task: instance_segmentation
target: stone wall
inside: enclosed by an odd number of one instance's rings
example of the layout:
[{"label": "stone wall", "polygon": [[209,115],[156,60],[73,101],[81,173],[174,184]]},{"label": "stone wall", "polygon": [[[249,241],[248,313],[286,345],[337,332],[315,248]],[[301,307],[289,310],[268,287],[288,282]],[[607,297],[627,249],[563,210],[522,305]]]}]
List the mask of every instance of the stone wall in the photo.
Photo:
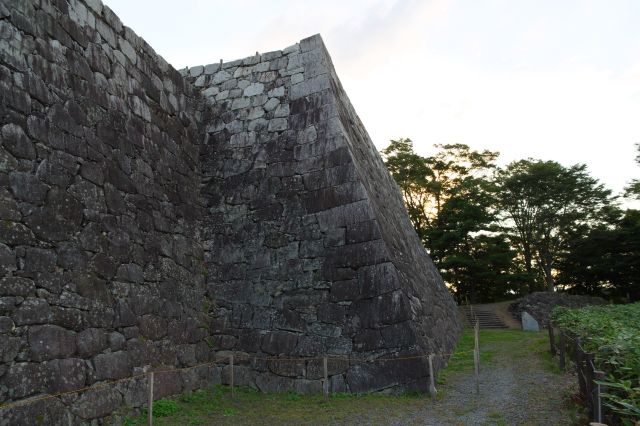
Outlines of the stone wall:
[{"label": "stone wall", "polygon": [[411,226],[399,191],[343,91],[320,36],[314,36],[286,49],[227,63],[195,67],[181,71],[202,94],[198,118],[202,131],[201,161],[204,180],[202,194],[207,212],[201,225],[207,270],[208,295],[217,302],[209,309],[216,348],[244,352],[248,361],[241,370],[240,382],[266,390],[319,391],[319,360],[294,363],[277,361],[279,356],[351,358],[330,362],[329,376],[331,391],[394,391],[424,389],[427,383],[426,359],[397,362],[361,362],[385,358],[398,358],[433,352],[449,352],[455,344],[459,328],[455,305]]},{"label": "stone wall", "polygon": [[[177,72],[97,0],[4,0],[0,1],[0,401],[0,405],[135,376],[148,370],[188,367],[236,355],[236,382],[268,391],[320,392],[322,371],[318,357],[328,356],[331,391],[398,391],[425,388],[427,373],[424,359],[379,362],[375,360],[451,351],[460,328],[453,301],[410,225],[399,193],[343,90],[319,35],[284,50]],[[26,404],[0,412],[0,424],[80,424],[146,404],[146,376],[93,390]],[[228,380],[228,368],[204,366],[156,376],[156,398]]]},{"label": "stone wall", "polygon": [[[139,373],[143,366],[187,366],[210,359],[212,352],[205,341],[208,326],[202,312],[206,301],[202,263],[203,252],[197,238],[196,218],[200,208],[197,130],[192,111],[193,91],[177,72],[98,1],[1,0],[0,5],[0,363],[0,404],[36,395],[66,391]],[[144,379],[57,400],[52,400],[0,412],[0,424],[76,423],[110,413],[122,404],[134,407],[146,402]],[[197,374],[210,380],[210,372],[192,372],[188,375],[161,378],[157,391],[164,395],[197,385]]]}]

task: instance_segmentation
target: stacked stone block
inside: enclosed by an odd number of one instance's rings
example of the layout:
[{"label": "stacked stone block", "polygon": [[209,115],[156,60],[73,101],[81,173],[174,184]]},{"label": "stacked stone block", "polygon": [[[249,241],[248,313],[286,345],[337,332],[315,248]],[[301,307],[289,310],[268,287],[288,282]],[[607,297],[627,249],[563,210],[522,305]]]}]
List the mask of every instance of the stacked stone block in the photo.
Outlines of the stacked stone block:
[{"label": "stacked stone block", "polygon": [[[98,0],[1,0],[0,9],[0,404],[26,403],[0,412],[0,424],[84,424],[146,404],[147,380],[145,376],[59,398],[28,402],[30,398],[126,379],[152,369],[178,369],[236,357],[235,382],[267,391],[319,392],[323,375],[321,358],[327,356],[331,391],[397,391],[426,388],[427,369],[422,354],[451,351],[460,328],[452,300],[410,225],[400,195],[343,90],[319,35],[288,48],[235,61],[175,71]],[[156,375],[156,398],[229,380],[229,367],[211,365]]]},{"label": "stacked stone block", "polygon": [[[266,390],[293,390],[311,392],[320,390],[318,357],[334,358],[329,374],[331,391],[381,391],[392,392],[426,388],[428,371],[425,360],[410,358],[432,352],[448,352],[455,343],[459,326],[454,303],[411,226],[399,192],[343,90],[320,37],[316,35],[286,49],[226,63],[195,67],[181,71],[201,94],[197,119],[201,124],[202,197],[207,211],[201,224],[206,263],[208,295],[217,302],[209,309],[216,348],[243,352],[247,361],[240,382]],[[288,365],[277,357],[317,358]],[[412,360],[376,362],[378,359],[408,358]]]},{"label": "stacked stone block", "polygon": [[[194,92],[182,77],[99,1],[3,0],[0,4],[0,363],[0,404],[44,394],[67,391],[140,373],[143,367],[188,366],[207,360],[213,355],[205,339],[208,333],[202,306],[206,299],[202,266],[203,252],[197,239],[196,218],[200,209],[197,129],[190,106],[194,101]],[[124,405],[135,407],[145,403],[144,382],[134,381],[92,392],[1,411],[0,424],[75,424],[106,415]],[[193,386],[198,374],[189,377],[178,375],[161,383],[156,391],[165,394]],[[202,371],[200,376],[210,381],[210,373]]]}]

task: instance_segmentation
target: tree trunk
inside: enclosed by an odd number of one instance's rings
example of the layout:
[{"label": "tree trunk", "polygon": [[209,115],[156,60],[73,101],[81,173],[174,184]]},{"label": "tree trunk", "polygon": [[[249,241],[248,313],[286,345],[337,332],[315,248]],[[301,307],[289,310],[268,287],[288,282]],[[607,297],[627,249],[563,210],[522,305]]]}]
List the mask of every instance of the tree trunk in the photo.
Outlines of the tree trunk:
[{"label": "tree trunk", "polygon": [[[526,272],[530,279],[533,277],[532,256],[531,250],[528,244],[523,244],[523,252]],[[535,290],[535,282],[530,280],[528,284],[529,289],[529,293],[533,293]]]},{"label": "tree trunk", "polygon": [[552,274],[552,259],[548,249],[547,249],[543,255],[543,269],[547,286],[547,290],[550,292],[554,292],[555,288],[555,282],[554,278]]},{"label": "tree trunk", "polygon": [[544,270],[545,276],[545,280],[547,284],[547,289],[550,293],[555,291],[555,281],[551,273],[551,266],[546,264],[545,263]]}]

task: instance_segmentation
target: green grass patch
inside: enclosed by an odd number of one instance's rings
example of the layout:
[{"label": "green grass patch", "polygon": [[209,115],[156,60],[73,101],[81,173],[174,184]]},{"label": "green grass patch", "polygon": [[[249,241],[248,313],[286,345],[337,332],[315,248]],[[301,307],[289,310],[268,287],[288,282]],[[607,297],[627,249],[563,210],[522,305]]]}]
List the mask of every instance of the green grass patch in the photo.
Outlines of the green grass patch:
[{"label": "green grass patch", "polygon": [[483,425],[502,426],[506,426],[507,424],[504,418],[504,415],[500,412],[495,411],[487,414],[487,416],[490,420],[483,423]]},{"label": "green grass patch", "polygon": [[[511,358],[529,358],[532,351],[548,361],[543,364],[551,371],[559,372],[558,367],[554,369],[550,355],[546,351],[546,336],[544,332],[535,333],[516,330],[479,330],[480,364],[495,364],[498,354],[508,352]],[[451,376],[461,373],[469,373],[473,371],[474,365],[473,355],[474,343],[474,331],[470,329],[465,329],[453,354],[449,360],[447,367],[438,373],[438,384],[444,384]]]},{"label": "green grass patch", "polygon": [[[313,395],[301,395],[291,392],[265,394],[251,388],[237,387],[233,399],[228,386],[217,385],[210,388],[188,393],[154,403],[154,425],[163,425],[290,424],[331,424],[348,422],[355,418],[364,423],[372,423],[381,418],[399,418],[424,409],[426,405],[433,404],[427,394],[412,392],[397,396],[377,394],[363,394],[333,393],[326,402],[320,393]],[[509,359],[527,356],[531,358],[545,352],[546,333],[530,333],[508,330],[480,330],[481,365],[495,364],[506,355]],[[442,384],[458,375],[467,376],[473,372],[473,358],[474,338],[472,330],[465,330],[446,368],[439,372],[438,382]],[[146,424],[146,412],[138,417],[126,419],[125,424],[130,426]],[[464,415],[478,409],[475,403],[455,408],[457,415]],[[171,410],[172,414],[165,417],[158,416],[158,404],[166,410]],[[446,386],[438,386],[438,399],[446,398]],[[495,424],[503,424],[501,418],[488,417]]]},{"label": "green grass patch", "polygon": [[165,400],[159,400],[154,402],[153,406],[154,410],[153,409],[154,416],[161,417],[167,417],[175,414],[181,411],[181,408],[177,402],[173,400],[163,399]]},{"label": "green grass patch", "polygon": [[[338,422],[343,419],[364,413],[371,416],[395,415],[399,416],[417,410],[429,401],[429,396],[418,393],[409,393],[398,396],[375,394],[358,395],[343,393],[331,394],[329,400],[325,401],[322,395],[301,395],[291,392],[265,394],[247,387],[236,387],[235,395],[232,399],[229,386],[217,385],[211,388],[183,394],[171,399],[158,400],[154,404],[154,425],[168,425],[185,424],[189,425],[230,424],[308,424],[310,418],[315,423],[321,424]],[[140,416],[125,418],[124,424],[128,426],[142,425],[146,424],[146,410]],[[157,408],[159,404],[165,410],[172,410],[172,415],[160,416]]]}]

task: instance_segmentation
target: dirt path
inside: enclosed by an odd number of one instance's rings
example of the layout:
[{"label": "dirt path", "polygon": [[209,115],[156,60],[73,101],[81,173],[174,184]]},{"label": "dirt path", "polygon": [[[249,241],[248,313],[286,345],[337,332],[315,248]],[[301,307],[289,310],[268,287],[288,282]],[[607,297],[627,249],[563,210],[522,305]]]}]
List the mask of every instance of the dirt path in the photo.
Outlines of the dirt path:
[{"label": "dirt path", "polygon": [[[258,424],[279,425],[447,425],[578,425],[576,415],[568,404],[569,396],[574,393],[577,381],[573,375],[560,373],[548,354],[548,340],[545,332],[530,333],[514,330],[480,330],[481,361],[480,394],[475,393],[472,350],[474,345],[472,333],[468,331],[463,334],[456,353],[439,377],[438,394],[435,399],[422,395],[389,396],[376,394],[358,396],[343,394],[332,395],[328,402],[321,395],[265,394],[246,388],[237,388],[235,398],[231,397],[228,387],[220,386],[175,398],[176,409],[172,415],[158,418],[154,425],[254,425]],[[145,425],[146,417],[126,419],[124,425]]]},{"label": "dirt path", "polygon": [[576,413],[568,407],[568,398],[575,390],[575,378],[569,374],[560,374],[546,352],[546,339],[543,333],[528,334],[516,331],[483,331],[484,342],[480,344],[484,359],[480,376],[480,395],[476,394],[472,372],[467,365],[449,374],[444,384],[440,386],[438,398],[434,401],[425,400],[421,408],[401,416],[377,416],[371,415],[355,416],[336,423],[341,424],[427,425],[570,425],[578,422]]}]

